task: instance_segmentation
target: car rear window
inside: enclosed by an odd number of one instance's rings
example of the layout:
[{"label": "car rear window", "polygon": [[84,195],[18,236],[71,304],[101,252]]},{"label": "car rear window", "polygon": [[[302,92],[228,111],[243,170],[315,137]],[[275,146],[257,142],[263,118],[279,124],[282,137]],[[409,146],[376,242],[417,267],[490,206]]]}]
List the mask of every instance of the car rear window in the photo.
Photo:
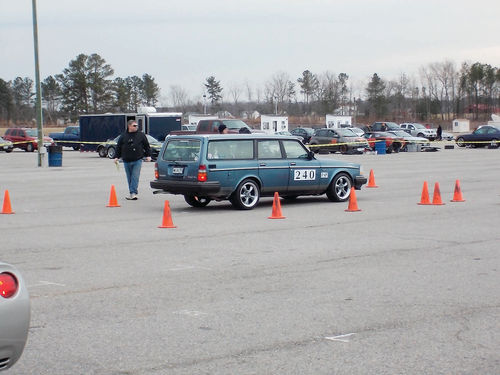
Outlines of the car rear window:
[{"label": "car rear window", "polygon": [[196,161],[199,159],[200,149],[201,144],[200,140],[190,139],[183,139],[179,140],[169,140],[166,147],[162,159],[168,161]]},{"label": "car rear window", "polygon": [[230,159],[253,159],[254,157],[253,140],[215,140],[208,143],[207,158],[208,160],[217,159],[227,160]]}]

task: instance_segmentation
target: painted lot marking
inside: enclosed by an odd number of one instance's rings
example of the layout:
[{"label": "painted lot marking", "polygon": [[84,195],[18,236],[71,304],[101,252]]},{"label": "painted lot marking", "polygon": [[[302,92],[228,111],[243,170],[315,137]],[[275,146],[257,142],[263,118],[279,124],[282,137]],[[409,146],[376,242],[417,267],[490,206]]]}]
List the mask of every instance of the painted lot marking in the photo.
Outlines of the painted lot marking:
[{"label": "painted lot marking", "polygon": [[58,283],[46,281],[38,281],[38,283],[36,284],[27,286],[27,288],[31,288],[45,286],[60,286],[64,287],[67,285]]},{"label": "painted lot marking", "polygon": [[349,338],[353,335],[355,335],[355,333],[351,333],[347,334],[341,335],[329,337],[325,337],[325,339],[333,341],[338,341],[348,343],[346,342],[350,342]]}]

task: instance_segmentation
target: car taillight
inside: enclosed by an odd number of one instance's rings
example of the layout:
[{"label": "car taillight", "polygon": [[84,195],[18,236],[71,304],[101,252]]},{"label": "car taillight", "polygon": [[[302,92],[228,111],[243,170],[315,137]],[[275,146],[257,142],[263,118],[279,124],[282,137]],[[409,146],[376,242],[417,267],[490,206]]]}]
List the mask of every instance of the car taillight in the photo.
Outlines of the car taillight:
[{"label": "car taillight", "polygon": [[0,295],[4,298],[9,298],[11,297],[17,292],[18,288],[18,284],[17,280],[12,274],[8,273],[1,273],[0,276]]},{"label": "car taillight", "polygon": [[199,165],[198,173],[197,177],[198,181],[203,182],[207,180],[207,175],[206,166],[204,165]]},{"label": "car taillight", "polygon": [[158,164],[159,163],[155,162],[154,167],[154,175],[156,180],[160,179],[159,178]]}]

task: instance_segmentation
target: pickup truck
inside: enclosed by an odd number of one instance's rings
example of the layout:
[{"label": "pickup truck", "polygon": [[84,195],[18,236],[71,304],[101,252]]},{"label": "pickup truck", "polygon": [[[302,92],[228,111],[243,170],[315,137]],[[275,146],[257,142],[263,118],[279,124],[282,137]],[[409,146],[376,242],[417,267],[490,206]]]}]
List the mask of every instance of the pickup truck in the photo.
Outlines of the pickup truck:
[{"label": "pickup truck", "polygon": [[246,134],[255,133],[263,133],[259,130],[254,130],[241,120],[235,119],[208,119],[206,120],[200,120],[197,125],[195,130],[170,131],[169,135],[179,135],[202,134],[215,134],[219,133],[219,125],[225,125],[228,129],[229,133],[235,134],[236,133],[242,133]]},{"label": "pickup truck", "polygon": [[75,150],[79,150],[80,146],[80,130],[79,126],[69,126],[62,132],[58,132],[50,133],[49,135],[53,140],[55,145],[71,147]]}]

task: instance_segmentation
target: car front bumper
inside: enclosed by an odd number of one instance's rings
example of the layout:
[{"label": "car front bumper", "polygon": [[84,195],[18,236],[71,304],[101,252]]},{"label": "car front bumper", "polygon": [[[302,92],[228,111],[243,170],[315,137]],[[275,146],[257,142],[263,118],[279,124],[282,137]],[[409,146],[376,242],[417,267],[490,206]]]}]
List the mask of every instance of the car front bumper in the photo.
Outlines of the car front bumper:
[{"label": "car front bumper", "polygon": [[354,186],[356,190],[360,190],[362,186],[363,185],[367,183],[367,179],[366,177],[362,175],[359,175],[355,177],[354,182]]}]

